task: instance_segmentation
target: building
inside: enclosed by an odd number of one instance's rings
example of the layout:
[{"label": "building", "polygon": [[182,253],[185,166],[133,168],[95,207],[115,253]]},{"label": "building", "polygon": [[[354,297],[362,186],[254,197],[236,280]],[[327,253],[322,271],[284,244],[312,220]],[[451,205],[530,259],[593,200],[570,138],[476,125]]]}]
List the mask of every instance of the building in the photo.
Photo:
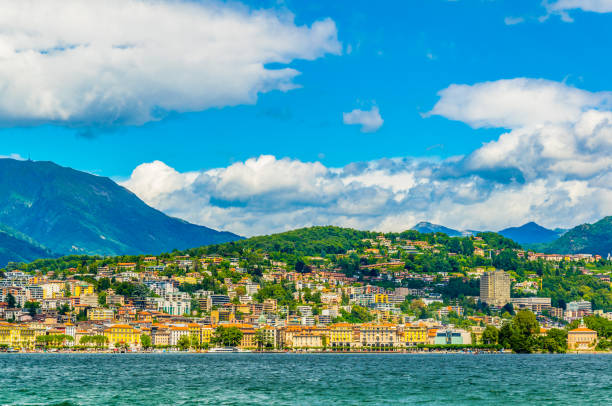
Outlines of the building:
[{"label": "building", "polygon": [[406,325],[401,335],[400,336],[400,340],[405,343],[406,346],[414,346],[422,344],[428,344],[428,333],[427,328],[423,325]]},{"label": "building", "polygon": [[88,320],[96,321],[109,320],[114,320],[114,310],[110,309],[102,308],[89,308],[87,311],[87,316]]},{"label": "building", "polygon": [[362,347],[368,347],[374,349],[379,349],[386,348],[390,349],[396,346],[398,343],[396,331],[397,330],[396,325],[389,323],[363,323],[360,328],[360,338]]},{"label": "building", "polygon": [[303,331],[294,335],[292,340],[293,348],[302,349],[316,348],[320,348],[324,347],[326,342],[324,336],[318,332],[314,331]]},{"label": "building", "polygon": [[91,307],[97,307],[98,305],[98,295],[94,294],[81,294],[79,298],[79,304]]},{"label": "building", "polygon": [[188,326],[182,325],[178,325],[174,326],[171,326],[169,329],[170,336],[169,337],[169,345],[172,346],[177,346],[180,339],[184,336],[190,336],[190,331]]},{"label": "building", "polygon": [[230,297],[227,295],[216,294],[212,294],[207,297],[206,306],[206,310],[209,311],[214,307],[216,307],[221,306],[230,302]]},{"label": "building", "polygon": [[275,313],[277,310],[277,303],[276,299],[265,299],[263,303],[263,311],[267,313]]},{"label": "building", "polygon": [[480,300],[490,306],[501,307],[510,302],[510,275],[502,270],[496,270],[494,271],[486,272],[481,276],[480,283]]},{"label": "building", "polygon": [[140,345],[140,337],[141,331],[129,325],[125,324],[115,324],[104,330],[104,335],[107,337],[109,344],[115,347],[127,346],[131,347],[135,347]]},{"label": "building", "polygon": [[567,342],[569,350],[590,350],[594,349],[597,344],[597,332],[586,327],[582,320],[579,327],[568,332]]},{"label": "building", "polygon": [[525,297],[523,298],[511,298],[511,302],[515,310],[521,310],[526,309],[531,311],[534,313],[542,313],[542,311],[551,309],[551,298],[543,297]]},{"label": "building", "polygon": [[471,336],[470,332],[462,330],[455,330],[447,329],[445,330],[438,330],[435,337],[434,344],[437,345],[467,345],[472,344]]},{"label": "building", "polygon": [[329,326],[329,345],[332,349],[337,348],[349,349],[353,340],[353,334],[354,326],[348,323],[337,323]]}]

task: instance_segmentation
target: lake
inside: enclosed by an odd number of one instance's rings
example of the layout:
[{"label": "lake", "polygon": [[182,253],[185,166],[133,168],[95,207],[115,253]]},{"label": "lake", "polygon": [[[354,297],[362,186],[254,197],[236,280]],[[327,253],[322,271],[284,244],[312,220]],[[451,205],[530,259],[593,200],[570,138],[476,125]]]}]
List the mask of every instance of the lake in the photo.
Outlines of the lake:
[{"label": "lake", "polygon": [[593,404],[612,404],[612,355],[508,355],[422,354],[244,354],[0,354],[0,405],[263,405],[337,405],[460,404],[481,405],[506,404]]}]

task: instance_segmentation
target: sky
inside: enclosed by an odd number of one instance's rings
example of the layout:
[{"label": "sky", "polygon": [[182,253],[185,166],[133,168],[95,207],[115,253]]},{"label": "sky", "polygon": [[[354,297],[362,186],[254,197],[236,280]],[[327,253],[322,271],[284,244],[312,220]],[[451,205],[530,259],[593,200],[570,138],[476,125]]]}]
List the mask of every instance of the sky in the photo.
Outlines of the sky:
[{"label": "sky", "polygon": [[92,0],[6,0],[0,7],[0,156],[46,160],[113,179],[165,213],[196,223],[249,236],[313,225],[335,225],[384,231],[402,231],[423,220],[459,229],[494,230],[534,221],[547,227],[569,227],[612,214],[612,77],[611,72],[612,0],[527,1],[523,0],[300,1]]}]

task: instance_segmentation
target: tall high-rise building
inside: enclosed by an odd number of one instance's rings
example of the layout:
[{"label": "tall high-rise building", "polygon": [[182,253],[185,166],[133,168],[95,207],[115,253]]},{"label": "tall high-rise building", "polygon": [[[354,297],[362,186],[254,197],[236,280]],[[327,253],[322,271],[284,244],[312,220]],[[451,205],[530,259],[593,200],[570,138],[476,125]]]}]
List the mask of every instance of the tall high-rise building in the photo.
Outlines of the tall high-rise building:
[{"label": "tall high-rise building", "polygon": [[486,272],[481,276],[480,283],[480,300],[485,303],[491,306],[501,307],[510,302],[510,275],[502,270],[496,270],[494,271]]}]

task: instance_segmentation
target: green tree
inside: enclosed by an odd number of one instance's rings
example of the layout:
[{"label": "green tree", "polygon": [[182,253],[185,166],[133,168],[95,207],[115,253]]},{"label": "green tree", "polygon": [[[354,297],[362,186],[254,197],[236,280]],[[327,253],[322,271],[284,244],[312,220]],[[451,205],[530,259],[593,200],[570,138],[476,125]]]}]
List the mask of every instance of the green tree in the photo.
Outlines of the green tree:
[{"label": "green tree", "polygon": [[499,337],[499,330],[495,327],[491,325],[488,325],[483,332],[482,337],[482,342],[485,344],[497,344]]},{"label": "green tree", "polygon": [[256,344],[259,351],[261,351],[263,348],[267,343],[266,336],[264,330],[261,329],[257,329],[255,333],[255,337],[254,339]]},{"label": "green tree", "polygon": [[190,348],[191,344],[191,341],[189,336],[188,335],[184,335],[180,337],[177,343],[177,347],[178,346],[180,350],[184,351]]},{"label": "green tree", "polygon": [[145,349],[147,349],[151,348],[152,344],[152,341],[150,336],[146,334],[142,334],[140,337],[141,346]]},{"label": "green tree", "polygon": [[32,316],[36,315],[37,311],[40,307],[40,303],[38,302],[33,301],[29,301],[24,304],[24,309],[27,309],[30,316]]},{"label": "green tree", "polygon": [[535,315],[530,310],[520,310],[511,321],[504,324],[499,333],[499,343],[506,348],[510,348],[517,353],[530,353],[538,348],[538,343],[535,335],[539,333],[540,328]]},{"label": "green tree", "polygon": [[242,339],[243,335],[242,331],[236,327],[230,327],[218,326],[212,338],[213,343],[224,346],[231,347],[237,347],[240,343]]},{"label": "green tree", "polygon": [[16,306],[16,300],[13,294],[9,292],[6,297],[7,307],[10,308],[15,308]]},{"label": "green tree", "polygon": [[542,350],[547,351],[551,353],[565,353],[567,350],[567,330],[562,329],[550,328],[545,336],[539,338],[539,346]]}]

